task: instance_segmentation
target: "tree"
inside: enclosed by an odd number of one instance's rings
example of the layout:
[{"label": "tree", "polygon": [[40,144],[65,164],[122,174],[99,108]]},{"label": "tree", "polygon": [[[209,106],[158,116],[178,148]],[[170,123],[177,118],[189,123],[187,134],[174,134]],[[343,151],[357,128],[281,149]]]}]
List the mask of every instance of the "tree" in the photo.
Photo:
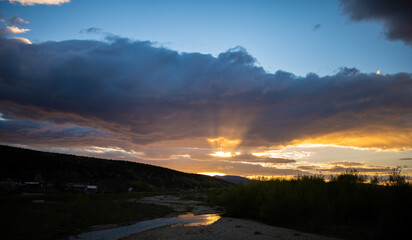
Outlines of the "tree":
[{"label": "tree", "polygon": [[401,168],[399,167],[392,169],[388,179],[388,181],[387,185],[392,186],[403,186],[408,184],[406,180],[406,177],[401,175]]}]

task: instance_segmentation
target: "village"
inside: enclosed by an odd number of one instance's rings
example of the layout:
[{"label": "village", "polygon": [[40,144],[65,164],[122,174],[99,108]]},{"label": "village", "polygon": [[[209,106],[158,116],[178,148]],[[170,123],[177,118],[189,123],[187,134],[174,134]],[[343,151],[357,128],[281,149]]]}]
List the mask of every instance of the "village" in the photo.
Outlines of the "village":
[{"label": "village", "polygon": [[[36,181],[26,181],[28,182],[14,181],[10,178],[0,182],[0,192],[9,194],[18,193],[42,193],[65,192],[73,192],[89,194],[93,194],[99,192],[99,188],[97,185],[93,185],[80,183],[68,183],[62,188],[57,188],[53,183],[49,183],[38,179],[37,177]],[[134,190],[130,186],[130,191]]]}]

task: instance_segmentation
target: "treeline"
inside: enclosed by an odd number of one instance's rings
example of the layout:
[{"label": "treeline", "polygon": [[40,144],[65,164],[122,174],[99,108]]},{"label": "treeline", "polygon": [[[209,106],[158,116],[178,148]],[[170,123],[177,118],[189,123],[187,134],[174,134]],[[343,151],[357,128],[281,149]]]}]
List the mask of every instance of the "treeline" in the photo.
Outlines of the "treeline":
[{"label": "treeline", "polygon": [[333,177],[330,181],[326,182],[323,176],[300,176],[290,180],[280,179],[275,179],[267,181],[255,181],[242,185],[232,186],[222,189],[218,189],[211,192],[210,199],[214,204],[225,206],[228,216],[258,219],[270,224],[337,236],[350,239],[401,239],[401,236],[409,236],[412,212],[411,208],[412,198],[412,187],[399,172],[396,168],[385,184],[379,184],[379,180],[375,177],[371,182],[365,183],[366,179],[355,170],[351,169],[346,172]]},{"label": "treeline", "polygon": [[45,182],[50,184],[59,189],[63,188],[69,183],[78,183],[99,185],[103,189],[112,192],[116,192],[127,191],[130,186],[136,191],[153,191],[163,189],[189,189],[200,188],[221,187],[231,185],[228,182],[211,177],[195,174],[190,174],[151,165],[126,161],[101,159],[88,157],[37,151],[7,146],[0,146],[0,182],[9,179],[22,182],[31,181],[35,181],[36,176]]}]

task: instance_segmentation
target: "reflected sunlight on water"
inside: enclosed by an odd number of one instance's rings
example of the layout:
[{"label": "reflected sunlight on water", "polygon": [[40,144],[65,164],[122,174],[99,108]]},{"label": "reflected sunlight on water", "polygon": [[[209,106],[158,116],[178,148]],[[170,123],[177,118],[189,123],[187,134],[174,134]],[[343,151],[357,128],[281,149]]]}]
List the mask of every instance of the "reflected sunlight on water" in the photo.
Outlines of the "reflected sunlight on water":
[{"label": "reflected sunlight on water", "polygon": [[[192,213],[187,213],[185,214],[179,215],[177,218],[184,221],[186,221],[182,223],[178,224],[175,225],[184,226],[203,226],[212,224],[220,219],[222,217],[218,214],[211,214],[195,215]],[[189,220],[190,222],[185,222],[188,221]]]},{"label": "reflected sunlight on water", "polygon": [[221,218],[219,214],[211,214],[195,215],[192,213],[185,213],[177,217],[169,218],[161,218],[149,220],[138,222],[136,224],[124,226],[101,230],[83,233],[75,236],[70,236],[69,240],[115,240],[121,237],[151,229],[158,227],[170,225],[173,227],[180,226],[190,227],[193,226],[201,226],[208,225],[212,224]]}]

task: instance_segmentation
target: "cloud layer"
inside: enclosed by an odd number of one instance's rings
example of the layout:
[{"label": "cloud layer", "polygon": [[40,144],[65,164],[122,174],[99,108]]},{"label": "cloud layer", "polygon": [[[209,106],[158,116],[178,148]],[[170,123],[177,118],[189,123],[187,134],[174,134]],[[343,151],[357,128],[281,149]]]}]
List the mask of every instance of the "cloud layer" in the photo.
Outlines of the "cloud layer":
[{"label": "cloud layer", "polygon": [[18,3],[22,5],[27,5],[32,6],[37,4],[50,5],[59,5],[70,2],[70,0],[7,0],[11,3]]},{"label": "cloud layer", "polygon": [[[336,75],[321,77],[311,73],[302,78],[281,70],[272,75],[254,65],[254,58],[247,53],[245,49],[238,47],[222,53],[217,57],[196,53],[181,53],[153,45],[149,42],[133,41],[112,36],[106,41],[75,40],[27,45],[12,39],[0,39],[0,111],[5,119],[18,119],[31,122],[45,122],[59,126],[70,124],[78,127],[77,132],[85,128],[105,133],[112,141],[144,145],[166,143],[170,146],[211,147],[208,138],[238,139],[238,147],[245,147],[317,143],[368,148],[393,149],[412,149],[412,105],[412,76],[408,73],[382,75],[361,73],[355,69],[342,68]],[[30,135],[39,142],[44,134],[38,131],[34,134],[25,128],[27,132],[15,130],[13,139],[20,137],[25,142]],[[12,121],[2,121],[1,133],[7,132]],[[95,139],[101,142],[103,134]]]},{"label": "cloud layer", "polygon": [[[10,35],[18,34],[23,33],[30,31],[30,29],[24,28],[22,27],[25,26],[30,22],[16,16],[13,17],[7,20],[6,20],[4,16],[1,12],[0,14],[0,21],[4,26],[0,28],[0,38],[4,38]],[[25,38],[17,37],[13,37],[13,39],[21,42],[27,44],[31,44],[31,41]]]},{"label": "cloud layer", "polygon": [[385,34],[389,40],[400,40],[407,44],[412,46],[412,2],[403,0],[340,0],[340,2],[343,7],[344,13],[348,14],[351,20],[356,21],[363,21],[368,20],[380,22],[384,26]]}]

